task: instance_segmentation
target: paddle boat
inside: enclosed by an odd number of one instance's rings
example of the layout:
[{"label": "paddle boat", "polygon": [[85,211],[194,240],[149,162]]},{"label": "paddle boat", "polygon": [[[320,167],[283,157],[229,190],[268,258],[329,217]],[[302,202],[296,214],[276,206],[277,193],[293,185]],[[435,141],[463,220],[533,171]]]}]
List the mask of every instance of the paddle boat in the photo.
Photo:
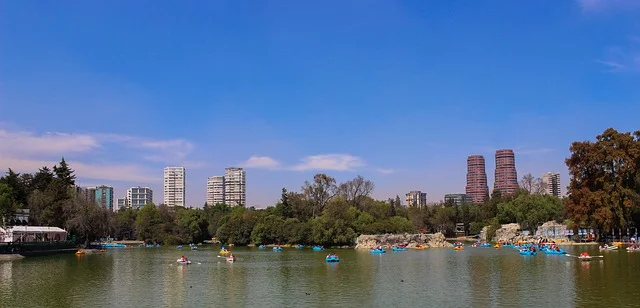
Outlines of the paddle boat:
[{"label": "paddle boat", "polygon": [[630,252],[636,251],[640,251],[640,246],[634,245],[635,246],[630,246],[625,249]]},{"label": "paddle boat", "polygon": [[471,247],[479,247],[480,245],[481,244],[477,242],[473,242],[475,243],[472,243]]},{"label": "paddle boat", "polygon": [[464,244],[463,243],[458,241],[459,242],[456,242],[452,245],[457,246],[464,246]]},{"label": "paddle boat", "polygon": [[599,250],[602,251],[609,251],[616,250],[620,247],[616,246],[610,246],[607,244],[603,245],[605,246],[599,246]]},{"label": "paddle boat", "polygon": [[552,255],[566,255],[566,251],[558,248],[558,250],[549,248],[547,248],[542,250],[545,254]]},{"label": "paddle boat", "polygon": [[223,246],[219,252],[220,255],[226,255],[231,253],[232,252],[228,250],[224,247]]},{"label": "paddle boat", "polygon": [[84,255],[85,253],[84,249],[80,249],[74,253],[76,254],[74,255]]},{"label": "paddle boat", "polygon": [[496,243],[498,244],[494,245],[494,248],[498,248],[496,249],[501,248],[504,246],[500,243]]},{"label": "paddle boat", "polygon": [[392,250],[398,252],[403,251],[407,251],[408,249],[406,247],[400,246],[394,246],[393,245]]},{"label": "paddle boat", "polygon": [[371,255],[372,254],[379,254],[386,253],[386,251],[380,246],[378,247],[370,250]]},{"label": "paddle boat", "polygon": [[177,249],[181,249],[184,247],[182,245],[178,245],[177,248]]},{"label": "paddle boat", "polygon": [[464,250],[464,246],[455,246],[454,245],[453,250],[458,251]]},{"label": "paddle boat", "polygon": [[267,247],[264,245],[259,245],[258,248],[260,249],[264,249]]},{"label": "paddle boat", "polygon": [[419,250],[423,250],[427,248],[426,246],[419,244],[415,246],[414,249]]},{"label": "paddle boat", "polygon": [[484,243],[480,244],[480,247],[491,247],[493,246],[489,243]]},{"label": "paddle boat", "polygon": [[510,243],[505,243],[507,244],[502,244],[502,247],[513,248],[514,248],[514,244]]},{"label": "paddle boat", "polygon": [[326,256],[325,261],[331,263],[339,262],[340,261],[339,257],[335,254],[330,254]]},{"label": "paddle boat", "polygon": [[275,247],[274,246],[272,250],[275,252],[280,252],[284,249],[282,247],[278,246]]},{"label": "paddle boat", "polygon": [[313,246],[313,251],[323,251],[325,248],[323,246],[315,245],[317,246]]},{"label": "paddle boat", "polygon": [[304,245],[298,244],[294,246],[294,248],[299,249],[305,248],[304,247]]},{"label": "paddle boat", "polygon": [[581,261],[588,261],[592,260],[593,256],[592,258],[587,252],[585,252],[581,253],[578,257]]},{"label": "paddle boat", "polygon": [[520,249],[519,252],[520,255],[530,256],[534,256],[537,255],[537,251],[532,250],[528,249]]},{"label": "paddle boat", "polygon": [[198,247],[196,246],[191,246],[191,250],[193,251],[197,251],[198,249]]},{"label": "paddle boat", "polygon": [[232,254],[230,254],[226,257],[226,261],[231,262],[235,262],[236,260],[236,256]]},{"label": "paddle boat", "polygon": [[178,258],[176,262],[180,264],[184,264],[186,265],[191,264],[191,261],[187,259],[187,258],[183,256],[184,257]]}]

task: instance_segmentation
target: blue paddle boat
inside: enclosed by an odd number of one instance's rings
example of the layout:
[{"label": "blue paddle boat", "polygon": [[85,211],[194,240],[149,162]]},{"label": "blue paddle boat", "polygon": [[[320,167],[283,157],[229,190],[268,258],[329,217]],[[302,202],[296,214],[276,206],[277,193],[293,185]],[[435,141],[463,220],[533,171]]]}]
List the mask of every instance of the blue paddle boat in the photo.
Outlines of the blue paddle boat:
[{"label": "blue paddle boat", "polygon": [[182,249],[183,246],[182,245],[178,245],[177,248],[178,249]]},{"label": "blue paddle boat", "polygon": [[538,252],[527,249],[521,249],[519,252],[520,255],[530,256],[534,256],[538,254],[536,253]]},{"label": "blue paddle boat", "polygon": [[406,251],[409,250],[405,247],[393,246],[392,249],[393,251],[398,252],[402,251]]},{"label": "blue paddle boat", "polygon": [[323,246],[315,245],[317,246],[313,246],[313,251],[323,251],[324,249],[324,247]]},{"label": "blue paddle boat", "polygon": [[480,247],[491,247],[493,246],[489,243],[484,243],[480,244]]},{"label": "blue paddle boat", "polygon": [[566,253],[567,252],[562,249],[556,250],[547,248],[547,249],[542,250],[546,253],[544,254],[553,255],[565,255]]},{"label": "blue paddle boat", "polygon": [[259,245],[258,248],[260,249],[264,249],[267,247],[264,245]]},{"label": "blue paddle boat", "polygon": [[330,263],[339,262],[340,260],[338,256],[334,254],[330,254],[326,256],[325,261]]},{"label": "blue paddle boat", "polygon": [[273,247],[273,251],[276,252],[281,252],[283,250],[282,247],[276,246],[278,247]]},{"label": "blue paddle boat", "polygon": [[371,249],[370,252],[372,254],[379,254],[386,253],[386,251],[382,248],[374,248],[376,249]]},{"label": "blue paddle boat", "polygon": [[304,245],[298,244],[294,246],[294,248],[299,249],[305,248],[304,247]]}]

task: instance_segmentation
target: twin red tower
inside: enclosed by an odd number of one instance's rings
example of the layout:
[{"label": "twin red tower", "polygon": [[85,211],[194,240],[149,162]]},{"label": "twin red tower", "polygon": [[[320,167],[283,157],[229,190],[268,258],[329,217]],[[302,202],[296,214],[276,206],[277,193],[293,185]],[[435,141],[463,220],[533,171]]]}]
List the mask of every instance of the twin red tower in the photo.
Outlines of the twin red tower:
[{"label": "twin red tower", "polygon": [[[495,173],[494,191],[498,191],[503,195],[513,194],[518,189],[517,174],[515,166],[515,159],[513,150],[509,149],[496,150],[495,159],[496,166]],[[471,198],[473,204],[483,203],[487,199],[489,195],[484,157],[480,155],[472,155],[467,158],[467,179],[466,192],[467,196]]]}]

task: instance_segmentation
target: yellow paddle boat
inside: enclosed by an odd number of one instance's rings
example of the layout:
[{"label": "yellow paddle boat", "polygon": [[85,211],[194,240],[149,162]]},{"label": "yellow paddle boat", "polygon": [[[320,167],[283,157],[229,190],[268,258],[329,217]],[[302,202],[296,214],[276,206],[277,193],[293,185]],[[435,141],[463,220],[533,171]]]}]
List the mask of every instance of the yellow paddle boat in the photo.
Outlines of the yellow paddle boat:
[{"label": "yellow paddle boat", "polygon": [[416,245],[414,248],[414,249],[419,250],[423,250],[427,248],[426,246],[422,245],[418,244],[420,245]]},{"label": "yellow paddle boat", "polygon": [[464,246],[455,246],[453,249],[457,251],[459,251],[464,250]]},{"label": "yellow paddle boat", "polygon": [[497,243],[499,244],[494,245],[494,248],[502,248],[502,244],[501,243]]},{"label": "yellow paddle boat", "polygon": [[226,255],[231,253],[232,252],[226,249],[221,249],[219,253],[221,255]]},{"label": "yellow paddle boat", "polygon": [[74,253],[77,255],[84,255],[85,253],[86,252],[82,249],[80,249]]}]

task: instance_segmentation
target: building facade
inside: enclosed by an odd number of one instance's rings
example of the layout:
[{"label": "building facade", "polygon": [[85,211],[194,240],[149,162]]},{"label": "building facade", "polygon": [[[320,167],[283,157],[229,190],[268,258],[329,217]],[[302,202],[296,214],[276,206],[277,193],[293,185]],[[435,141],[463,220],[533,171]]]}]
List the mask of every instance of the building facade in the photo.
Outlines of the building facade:
[{"label": "building facade", "polygon": [[114,211],[114,200],[113,196],[114,194],[113,187],[103,185],[90,189],[94,189],[95,193],[95,202],[99,205],[112,211]]},{"label": "building facade", "polygon": [[206,201],[208,205],[213,205],[221,203],[225,203],[225,176],[212,176],[207,179]]},{"label": "building facade", "polygon": [[147,204],[153,202],[153,191],[148,187],[143,187],[137,186],[139,187],[132,187],[127,190],[126,203],[126,207],[134,209],[139,209],[143,207]]},{"label": "building facade", "polygon": [[80,197],[87,201],[91,203],[96,203],[96,198],[95,187],[76,187],[76,196]]},{"label": "building facade", "polygon": [[467,182],[465,191],[468,198],[470,198],[473,204],[481,204],[485,202],[489,195],[485,165],[485,160],[483,156],[479,155],[472,155],[467,157],[467,169],[466,182]]},{"label": "building facade", "polygon": [[163,201],[166,206],[173,207],[178,206],[185,207],[186,175],[186,171],[184,167],[165,167],[164,170],[163,185],[164,183],[164,195]]},{"label": "building facade", "polygon": [[546,194],[552,195],[561,198],[561,193],[560,174],[558,173],[548,172],[543,174],[541,178],[542,184]]},{"label": "building facade", "polygon": [[405,195],[405,200],[407,208],[408,207],[425,208],[427,205],[427,194],[420,191],[411,191]]},{"label": "building facade", "polygon": [[246,171],[242,168],[231,167],[225,169],[224,182],[224,202],[229,205],[234,206],[246,206]]},{"label": "building facade", "polygon": [[454,206],[459,207],[464,203],[472,203],[472,199],[470,198],[465,194],[446,194],[444,197],[444,202],[447,203],[452,203]]},{"label": "building facade", "polygon": [[514,194],[519,187],[515,162],[515,158],[513,150],[509,149],[496,150],[495,159],[496,166],[495,173],[494,191],[499,191],[504,196]]},{"label": "building facade", "polygon": [[117,198],[116,201],[116,210],[119,211],[128,208],[129,206],[126,198]]}]

